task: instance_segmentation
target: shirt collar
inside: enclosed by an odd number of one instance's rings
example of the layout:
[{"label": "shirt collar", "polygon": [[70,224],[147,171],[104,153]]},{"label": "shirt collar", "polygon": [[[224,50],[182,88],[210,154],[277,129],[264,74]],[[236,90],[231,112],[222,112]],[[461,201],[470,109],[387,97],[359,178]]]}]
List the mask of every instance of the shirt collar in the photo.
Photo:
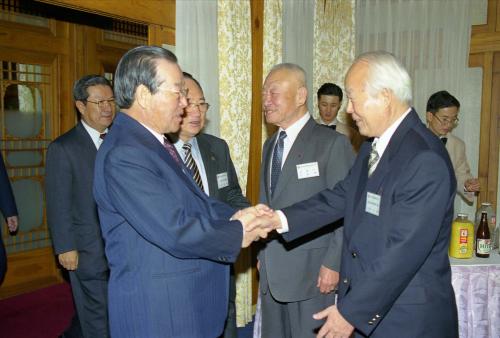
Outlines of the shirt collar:
[{"label": "shirt collar", "polygon": [[[300,119],[295,122],[285,130],[286,132],[288,141],[292,144],[293,144],[299,133],[311,117],[309,113],[307,111]],[[278,131],[278,133],[284,130],[280,127]]]},{"label": "shirt collar", "polygon": [[338,121],[338,119],[336,118],[331,122],[328,124],[322,120],[321,116],[319,119],[320,124],[328,126],[337,125]]},{"label": "shirt collar", "polygon": [[[82,124],[86,131],[87,131],[93,142],[97,146],[102,140],[100,137],[101,133],[87,124],[82,118],[81,120]],[[103,133],[107,133],[108,132],[108,128],[107,127]]]},{"label": "shirt collar", "polygon": [[376,140],[376,149],[379,156],[381,158],[387,147],[392,137],[396,130],[404,119],[410,112],[411,110],[411,106],[407,111],[394,122],[390,127],[386,129],[382,135],[378,138],[374,138],[374,143]]},{"label": "shirt collar", "polygon": [[150,128],[146,125],[142,123],[140,124],[145,128],[163,145],[164,143],[165,136],[162,134],[157,132]]}]

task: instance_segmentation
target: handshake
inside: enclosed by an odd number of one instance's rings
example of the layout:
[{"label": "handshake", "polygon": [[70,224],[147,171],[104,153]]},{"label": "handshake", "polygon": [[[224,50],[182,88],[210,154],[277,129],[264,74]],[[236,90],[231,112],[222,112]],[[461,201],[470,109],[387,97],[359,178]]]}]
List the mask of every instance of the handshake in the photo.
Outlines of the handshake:
[{"label": "handshake", "polygon": [[261,238],[267,238],[268,233],[276,229],[281,228],[281,221],[278,213],[262,203],[255,206],[240,210],[231,217],[231,220],[239,220],[242,224],[244,230],[242,242],[242,248],[248,247],[253,241],[257,241]]}]

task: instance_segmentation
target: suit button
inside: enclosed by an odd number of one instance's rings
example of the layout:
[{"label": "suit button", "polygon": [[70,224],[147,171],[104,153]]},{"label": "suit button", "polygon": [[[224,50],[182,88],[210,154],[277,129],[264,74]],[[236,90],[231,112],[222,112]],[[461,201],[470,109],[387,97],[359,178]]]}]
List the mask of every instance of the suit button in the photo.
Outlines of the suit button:
[{"label": "suit button", "polygon": [[378,314],[374,316],[377,318],[378,320],[380,317]]},{"label": "suit button", "polygon": [[343,283],[346,284],[348,283],[348,279],[347,278],[343,280]]},{"label": "suit button", "polygon": [[375,324],[371,321],[368,321],[369,326],[370,325],[371,325]]},{"label": "suit button", "polygon": [[352,257],[355,258],[357,257],[357,253],[356,252],[352,252]]}]

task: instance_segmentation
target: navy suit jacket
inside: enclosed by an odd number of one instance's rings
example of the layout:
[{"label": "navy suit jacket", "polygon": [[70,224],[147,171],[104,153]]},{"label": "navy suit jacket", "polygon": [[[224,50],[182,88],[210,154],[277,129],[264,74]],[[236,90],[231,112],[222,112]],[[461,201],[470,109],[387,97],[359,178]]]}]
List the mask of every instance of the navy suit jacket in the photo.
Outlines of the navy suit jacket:
[{"label": "navy suit jacket", "polygon": [[177,163],[150,132],[135,120],[120,112],[97,154],[94,181],[94,193],[97,203],[110,271],[108,292],[111,337],[164,337],[199,338],[216,337],[222,333],[227,311],[229,276],[229,267],[226,263],[235,261],[239,252],[242,239],[242,227],[239,221],[228,221],[235,210],[222,203],[210,198],[197,187],[185,166]]},{"label": "navy suit jacket", "polygon": [[[451,278],[448,250],[456,183],[450,159],[443,145],[421,122],[413,109],[398,127],[371,177],[367,176],[367,166],[371,143],[365,142],[349,175],[332,189],[326,190],[308,200],[283,209],[289,223],[290,231],[283,236],[287,241],[296,238],[344,216],[344,241],[341,266],[338,307],[340,312],[356,329],[356,337],[364,336],[390,338],[403,337],[458,338],[457,312]],[[380,199],[378,211],[367,212],[367,196],[370,192],[372,201]]]},{"label": "navy suit jacket", "polygon": [[[0,210],[2,214],[5,218],[18,215],[18,213],[14,197],[10,183],[1,153],[0,154]],[[3,279],[6,269],[6,256],[1,234],[2,230],[0,227],[0,284]]]}]

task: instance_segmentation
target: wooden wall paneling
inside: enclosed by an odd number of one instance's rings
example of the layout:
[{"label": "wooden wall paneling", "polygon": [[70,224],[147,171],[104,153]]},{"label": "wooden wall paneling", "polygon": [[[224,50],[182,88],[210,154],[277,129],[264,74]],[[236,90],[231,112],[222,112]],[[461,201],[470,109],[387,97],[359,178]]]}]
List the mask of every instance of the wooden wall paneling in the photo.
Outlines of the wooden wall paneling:
[{"label": "wooden wall paneling", "polygon": [[[249,157],[249,163],[247,181],[246,196],[252,204],[256,204],[259,199],[259,193],[260,171],[262,144],[262,95],[261,97],[263,78],[263,34],[264,12],[264,0],[251,0],[252,46],[252,94],[251,117]],[[253,303],[256,303],[258,291],[258,286],[257,271],[255,267],[256,257],[256,248],[253,244],[252,249],[253,264],[252,262],[252,289]]]},{"label": "wooden wall paneling", "polygon": [[8,46],[8,48],[13,48],[21,50],[37,50],[41,52],[55,54],[65,54],[69,47],[67,38],[53,35],[50,29],[40,29],[37,27],[33,27],[4,21],[0,21],[0,46]]},{"label": "wooden wall paneling", "polygon": [[498,145],[500,109],[500,60],[498,55],[500,55],[500,0],[488,0],[487,24],[481,25],[473,26],[471,32],[471,39],[469,55],[469,67],[482,67],[483,71],[480,128],[481,132],[480,137],[480,147],[478,175],[481,183],[481,192],[478,198],[478,206],[482,202],[488,201],[493,203],[496,209],[498,178]]},{"label": "wooden wall paneling", "polygon": [[489,169],[490,137],[489,129],[491,121],[491,105],[492,89],[491,91],[493,71],[492,73],[493,57],[493,53],[484,53],[483,76],[483,90],[481,102],[480,136],[479,149],[480,149],[478,169],[478,177],[480,181],[482,190],[478,197],[478,206],[482,202],[489,201],[489,192],[486,190],[490,185],[488,173]]},{"label": "wooden wall paneling", "polygon": [[62,0],[55,1],[49,0],[40,0],[37,2],[42,2],[54,5],[75,9],[81,11],[88,12],[124,20],[142,23],[152,23],[158,25],[166,26],[175,29],[175,0],[150,0],[146,1],[136,0]]},{"label": "wooden wall paneling", "polygon": [[162,44],[175,45],[175,30],[170,27],[164,25],[148,24],[148,45],[162,46]]}]

